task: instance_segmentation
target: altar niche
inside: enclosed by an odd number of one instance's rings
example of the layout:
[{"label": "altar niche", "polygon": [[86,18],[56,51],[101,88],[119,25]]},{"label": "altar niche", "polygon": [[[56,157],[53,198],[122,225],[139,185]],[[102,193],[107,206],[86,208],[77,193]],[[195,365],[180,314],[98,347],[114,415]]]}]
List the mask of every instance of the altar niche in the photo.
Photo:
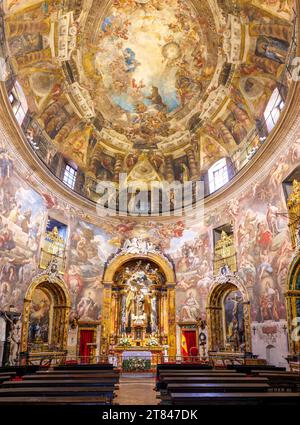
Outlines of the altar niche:
[{"label": "altar niche", "polygon": [[105,355],[112,351],[116,352],[124,350],[136,350],[156,352],[160,353],[168,346],[170,356],[175,355],[176,351],[175,324],[175,277],[173,271],[168,263],[157,255],[150,254],[138,256],[128,254],[118,257],[110,263],[105,273],[103,304],[103,315],[101,345],[101,354]]},{"label": "altar niche", "polygon": [[221,283],[215,282],[212,287],[208,299],[207,315],[208,333],[208,339],[209,351],[241,353],[251,352],[250,306],[249,297],[246,289],[242,283],[235,277],[228,276],[227,281]]},{"label": "altar niche", "polygon": [[59,354],[64,353],[67,347],[67,337],[70,307],[70,301],[68,293],[64,283],[59,277],[49,276],[46,274],[35,279],[28,288],[24,301],[22,328],[21,349],[22,353],[26,353],[30,356],[37,356],[52,352]]}]

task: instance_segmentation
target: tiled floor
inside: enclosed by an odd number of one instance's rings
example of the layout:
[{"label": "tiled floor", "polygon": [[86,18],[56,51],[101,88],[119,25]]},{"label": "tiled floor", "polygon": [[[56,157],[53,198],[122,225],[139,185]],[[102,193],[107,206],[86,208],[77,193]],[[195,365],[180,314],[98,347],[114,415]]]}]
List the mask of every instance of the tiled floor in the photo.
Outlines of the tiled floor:
[{"label": "tiled floor", "polygon": [[150,375],[137,374],[131,375],[122,375],[120,379],[119,389],[117,392],[117,398],[114,400],[121,405],[154,405],[158,404],[158,400],[156,398],[156,393],[153,389],[155,385],[155,378]]}]

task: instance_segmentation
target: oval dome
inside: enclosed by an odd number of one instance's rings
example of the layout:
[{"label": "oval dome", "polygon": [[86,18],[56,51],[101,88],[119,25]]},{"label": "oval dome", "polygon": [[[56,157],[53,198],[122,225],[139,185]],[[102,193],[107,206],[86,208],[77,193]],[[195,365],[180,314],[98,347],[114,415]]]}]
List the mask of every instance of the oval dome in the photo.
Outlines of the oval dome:
[{"label": "oval dome", "polygon": [[[258,1],[168,0],[162,2],[157,0],[67,1],[63,6],[52,0],[45,2],[26,0],[19,2],[5,0],[4,5],[4,41],[2,48],[7,65],[6,86],[13,110],[34,152],[59,179],[63,181],[66,162],[77,174],[77,181],[67,185],[94,202],[99,199],[96,188],[99,182],[108,181],[118,185],[120,172],[127,173],[128,180],[148,181],[150,175],[157,180],[171,182],[204,181],[207,195],[224,185],[250,161],[272,132],[288,99],[291,78],[289,71],[296,50],[294,1],[262,3]],[[147,169],[147,179],[141,169]],[[210,185],[216,175],[221,176]]]}]

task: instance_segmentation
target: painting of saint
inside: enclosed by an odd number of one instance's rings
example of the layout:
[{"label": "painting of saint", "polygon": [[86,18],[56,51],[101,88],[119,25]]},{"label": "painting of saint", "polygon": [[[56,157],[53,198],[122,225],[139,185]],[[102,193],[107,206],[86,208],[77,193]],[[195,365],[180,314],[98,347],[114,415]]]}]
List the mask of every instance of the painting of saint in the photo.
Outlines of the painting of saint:
[{"label": "painting of saint", "polygon": [[192,321],[196,321],[199,319],[200,315],[200,308],[199,304],[194,295],[192,291],[189,291],[185,300],[184,301],[180,311],[180,320],[184,322]]},{"label": "painting of saint", "polygon": [[48,254],[55,255],[61,257],[63,257],[67,240],[67,226],[64,224],[56,220],[49,217],[47,224],[43,248]]},{"label": "painting of saint", "polygon": [[226,297],[224,301],[225,318],[226,330],[226,346],[231,347],[232,351],[239,352],[243,350],[243,345],[245,341],[244,319],[243,308],[243,299],[242,294],[238,291],[231,291]]},{"label": "painting of saint", "polygon": [[287,52],[289,47],[288,43],[282,40],[277,39],[270,37],[260,36],[257,41],[256,53],[258,56],[265,57],[273,61],[278,62],[282,64],[285,63]]},{"label": "painting of saint", "polygon": [[44,344],[49,342],[50,314],[50,310],[51,304],[49,296],[41,289],[36,289],[33,295],[31,304],[29,324],[29,343],[40,344]]}]

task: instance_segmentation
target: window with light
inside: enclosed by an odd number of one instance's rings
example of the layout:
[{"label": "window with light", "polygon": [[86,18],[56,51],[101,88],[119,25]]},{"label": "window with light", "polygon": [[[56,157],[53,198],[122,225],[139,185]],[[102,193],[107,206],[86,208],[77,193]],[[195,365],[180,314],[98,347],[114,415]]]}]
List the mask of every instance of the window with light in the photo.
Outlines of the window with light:
[{"label": "window with light", "polygon": [[66,165],[63,178],[63,183],[70,188],[73,189],[75,188],[77,174],[77,170],[68,164],[66,164]]},{"label": "window with light", "polygon": [[215,163],[208,171],[209,189],[210,193],[212,193],[216,191],[229,182],[228,166],[227,165],[226,158],[222,158],[222,159]]},{"label": "window with light", "polygon": [[273,93],[264,113],[264,116],[268,132],[270,133],[273,129],[278,121],[285,104],[283,99],[279,92],[278,88],[276,88]]}]

